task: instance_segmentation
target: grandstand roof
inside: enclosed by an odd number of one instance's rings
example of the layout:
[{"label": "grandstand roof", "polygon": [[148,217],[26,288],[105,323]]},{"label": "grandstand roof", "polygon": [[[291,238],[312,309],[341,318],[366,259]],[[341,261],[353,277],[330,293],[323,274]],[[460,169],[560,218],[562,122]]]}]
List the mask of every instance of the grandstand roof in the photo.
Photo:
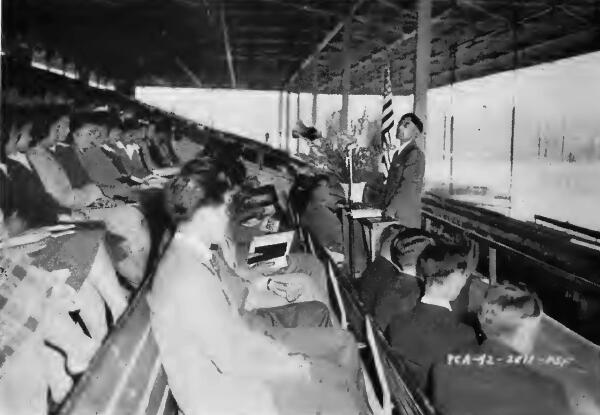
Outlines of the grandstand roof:
[{"label": "grandstand roof", "polygon": [[[416,29],[416,0],[88,0],[84,3],[71,0],[4,0],[2,22],[3,45],[10,48],[22,44],[48,51],[57,51],[63,58],[81,68],[88,68],[118,80],[126,80],[140,85],[262,89],[267,90],[281,89],[285,85],[293,91],[313,92],[313,69],[317,63],[318,92],[339,93],[341,89],[342,51],[344,26],[349,24],[351,31],[350,51],[352,59],[351,94],[380,94],[382,89],[381,69],[390,58],[392,65],[394,94],[412,94]],[[432,23],[431,87],[581,54],[600,49],[600,0],[433,0]]]}]

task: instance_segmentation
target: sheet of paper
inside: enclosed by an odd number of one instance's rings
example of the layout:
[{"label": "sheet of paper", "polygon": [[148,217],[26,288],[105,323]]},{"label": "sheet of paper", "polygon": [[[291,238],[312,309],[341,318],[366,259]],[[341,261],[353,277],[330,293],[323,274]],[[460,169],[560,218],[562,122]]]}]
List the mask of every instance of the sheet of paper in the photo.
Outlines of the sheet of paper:
[{"label": "sheet of paper", "polygon": [[381,209],[377,209],[371,208],[373,209],[363,209],[353,210],[351,211],[352,217],[357,219],[359,218],[380,217],[382,216],[382,211]]}]

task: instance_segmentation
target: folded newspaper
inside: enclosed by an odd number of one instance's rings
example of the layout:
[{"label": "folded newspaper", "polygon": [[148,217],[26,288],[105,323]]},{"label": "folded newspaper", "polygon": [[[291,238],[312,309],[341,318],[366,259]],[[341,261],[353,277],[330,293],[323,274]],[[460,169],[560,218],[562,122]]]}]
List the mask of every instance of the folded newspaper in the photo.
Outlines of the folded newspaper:
[{"label": "folded newspaper", "polygon": [[260,264],[275,269],[287,267],[287,257],[290,251],[292,242],[294,238],[294,231],[286,231],[288,232],[273,233],[254,237],[251,243],[247,260],[248,265],[252,267]]}]

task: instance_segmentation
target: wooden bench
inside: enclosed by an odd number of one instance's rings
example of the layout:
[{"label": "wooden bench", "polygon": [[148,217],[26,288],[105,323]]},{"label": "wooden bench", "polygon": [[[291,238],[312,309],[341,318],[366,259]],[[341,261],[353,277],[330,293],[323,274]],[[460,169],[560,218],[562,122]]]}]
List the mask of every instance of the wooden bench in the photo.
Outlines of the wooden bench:
[{"label": "wooden bench", "polygon": [[159,359],[158,348],[150,326],[150,310],[145,297],[147,282],[122,317],[92,361],[89,368],[75,386],[59,410],[60,415],[74,414],[79,415],[96,414],[119,415],[124,414],[173,415],[178,413],[177,405],[169,389],[166,374]]}]

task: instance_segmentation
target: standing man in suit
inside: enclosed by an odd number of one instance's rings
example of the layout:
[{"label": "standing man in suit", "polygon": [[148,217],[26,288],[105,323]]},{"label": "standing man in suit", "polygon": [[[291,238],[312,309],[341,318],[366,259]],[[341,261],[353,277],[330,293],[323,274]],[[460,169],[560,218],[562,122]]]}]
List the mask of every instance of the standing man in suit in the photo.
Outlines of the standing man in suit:
[{"label": "standing man in suit", "polygon": [[421,227],[421,197],[425,168],[425,156],[418,143],[423,132],[423,123],[414,113],[407,113],[400,118],[396,135],[397,141],[400,147],[394,154],[391,161],[381,203],[383,217],[398,221],[406,227],[415,228]]},{"label": "standing man in suit", "polygon": [[436,243],[425,248],[418,259],[417,266],[417,273],[424,281],[424,294],[411,312],[405,315],[395,315],[388,328],[388,337],[394,353],[404,360],[412,376],[413,386],[423,389],[427,383],[427,377],[432,364],[452,350],[463,346],[477,344],[475,334],[472,328],[459,322],[453,312],[450,304],[458,295],[472,270],[476,253],[473,247],[470,252],[466,246],[451,245],[436,240]]},{"label": "standing man in suit", "polygon": [[534,354],[534,346],[540,327],[542,312],[542,306],[538,297],[531,293],[511,285],[493,287],[489,289],[478,315],[487,339],[482,345],[458,349],[458,353],[450,353],[433,366],[430,379],[430,392],[433,403],[441,415],[524,415],[543,414],[547,415],[572,414],[563,385],[555,380],[540,373],[536,368],[539,358],[545,358]]}]

